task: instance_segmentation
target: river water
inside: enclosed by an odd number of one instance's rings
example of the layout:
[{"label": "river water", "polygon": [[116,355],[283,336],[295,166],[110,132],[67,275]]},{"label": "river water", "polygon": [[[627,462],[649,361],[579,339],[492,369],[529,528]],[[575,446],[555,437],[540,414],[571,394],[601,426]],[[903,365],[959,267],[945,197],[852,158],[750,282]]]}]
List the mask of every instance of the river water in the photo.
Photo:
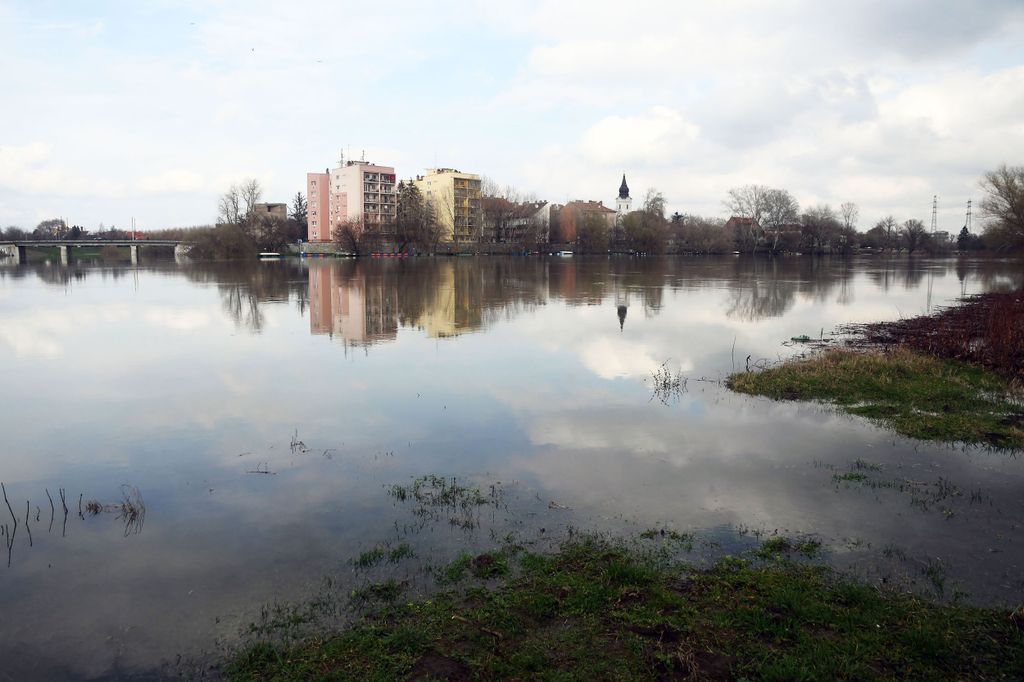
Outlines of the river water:
[{"label": "river water", "polygon": [[[732,394],[718,383],[732,371],[805,351],[793,336],[827,337],[838,324],[924,314],[965,294],[1020,287],[1024,279],[1020,262],[986,260],[624,258],[442,258],[213,264],[148,263],[138,267],[91,264],[0,267],[0,475],[11,510],[0,506],[4,543],[0,548],[0,680],[156,677],[196,672],[243,639],[249,625],[330,589],[339,595],[386,575],[402,581],[412,594],[430,587],[428,567],[510,540],[544,549],[576,529],[633,535],[650,528],[696,532],[692,561],[747,551],[775,533],[820,540],[823,560],[871,581],[984,604],[1015,605],[1024,592],[1024,461],[1005,453],[917,442],[814,404],[776,402]],[[431,473],[480,490],[490,502],[462,516],[415,508],[388,491]],[[369,548],[407,543],[415,557],[363,571],[351,562]],[[663,369],[687,380],[672,390],[656,392],[652,373]],[[847,472],[864,472],[866,481],[842,481]]]}]

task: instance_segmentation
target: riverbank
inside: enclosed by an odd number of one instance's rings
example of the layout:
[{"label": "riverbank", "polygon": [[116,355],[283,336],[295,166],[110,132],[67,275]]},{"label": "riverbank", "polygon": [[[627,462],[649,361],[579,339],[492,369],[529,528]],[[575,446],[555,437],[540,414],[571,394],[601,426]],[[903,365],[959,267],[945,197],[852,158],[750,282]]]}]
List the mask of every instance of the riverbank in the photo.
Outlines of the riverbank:
[{"label": "riverbank", "polygon": [[727,386],[734,391],[781,400],[816,400],[830,403],[851,414],[865,417],[908,437],[941,442],[955,442],[1009,449],[1024,448],[1024,409],[1021,402],[1023,394],[995,372],[960,361],[938,359],[903,347],[898,347],[888,351],[832,349],[804,358],[792,360],[765,370],[739,373],[728,377]]},{"label": "riverbank", "polygon": [[727,386],[734,391],[781,400],[816,400],[830,403],[849,413],[869,418],[909,437],[940,442],[956,442],[1005,449],[1024,449],[1024,292],[986,294],[970,298],[930,316],[845,327],[853,335],[843,347],[825,350],[763,370],[737,373],[727,378]]},{"label": "riverbank", "polygon": [[225,672],[233,680],[392,679],[735,679],[739,678],[790,679],[1021,679],[1024,675],[1024,643],[1019,616],[996,610],[936,604],[916,596],[887,591],[843,578],[826,568],[796,561],[798,553],[813,554],[812,549],[780,537],[767,541],[751,560],[725,558],[706,571],[668,560],[662,554],[591,537],[568,541],[555,554],[509,553],[478,555],[463,568],[492,583],[440,594],[429,600],[400,604],[400,590],[378,589],[379,606],[347,630],[291,645],[255,644],[237,654]]}]

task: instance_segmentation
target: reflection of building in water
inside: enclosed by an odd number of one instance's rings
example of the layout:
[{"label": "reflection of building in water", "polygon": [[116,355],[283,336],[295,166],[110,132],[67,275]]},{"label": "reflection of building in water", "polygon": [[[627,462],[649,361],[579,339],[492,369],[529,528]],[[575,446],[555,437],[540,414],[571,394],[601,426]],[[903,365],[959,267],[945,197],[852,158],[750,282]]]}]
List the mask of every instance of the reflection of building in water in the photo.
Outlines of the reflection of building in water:
[{"label": "reflection of building in water", "polygon": [[388,286],[383,278],[365,278],[356,273],[349,277],[333,264],[311,264],[309,272],[310,329],[312,334],[328,334],[352,345],[367,345],[377,342],[394,339],[397,333],[397,293],[394,287]]},{"label": "reflection of building in water", "polygon": [[534,306],[546,299],[544,269],[539,261],[498,259],[482,262],[462,259],[372,260],[311,261],[308,266],[308,302],[311,334],[334,336],[351,345],[367,345],[396,338],[398,327],[416,328],[430,338],[447,338],[481,329],[527,306]]},{"label": "reflection of building in water", "polygon": [[428,337],[437,338],[449,337],[478,329],[482,326],[482,282],[478,279],[479,271],[476,267],[462,267],[461,262],[440,262],[433,289],[424,301],[423,312],[415,319],[415,325],[424,331]]}]

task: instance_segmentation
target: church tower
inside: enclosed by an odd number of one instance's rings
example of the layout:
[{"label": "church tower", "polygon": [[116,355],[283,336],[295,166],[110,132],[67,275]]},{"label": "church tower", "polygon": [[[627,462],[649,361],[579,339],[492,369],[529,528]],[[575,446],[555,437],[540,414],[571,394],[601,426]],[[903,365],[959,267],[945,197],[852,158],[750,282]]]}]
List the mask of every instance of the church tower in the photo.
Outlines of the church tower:
[{"label": "church tower", "polygon": [[620,221],[630,210],[632,201],[629,194],[629,190],[624,173],[620,186],[617,201],[617,220]]}]

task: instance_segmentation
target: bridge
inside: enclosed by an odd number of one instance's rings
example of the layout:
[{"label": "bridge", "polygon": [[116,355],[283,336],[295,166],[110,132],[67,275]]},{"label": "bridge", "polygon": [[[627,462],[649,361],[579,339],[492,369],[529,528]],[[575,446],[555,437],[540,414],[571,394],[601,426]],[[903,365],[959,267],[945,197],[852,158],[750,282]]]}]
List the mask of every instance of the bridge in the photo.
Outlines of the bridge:
[{"label": "bridge", "polygon": [[178,240],[162,240],[156,239],[134,240],[40,240],[29,239],[12,241],[0,241],[0,262],[13,257],[16,264],[22,264],[27,262],[27,249],[33,247],[57,247],[61,264],[68,265],[73,261],[73,250],[77,248],[92,247],[127,247],[130,253],[131,263],[137,265],[140,261],[140,251],[142,247],[174,247],[176,256],[186,254],[189,248],[188,243]]}]

